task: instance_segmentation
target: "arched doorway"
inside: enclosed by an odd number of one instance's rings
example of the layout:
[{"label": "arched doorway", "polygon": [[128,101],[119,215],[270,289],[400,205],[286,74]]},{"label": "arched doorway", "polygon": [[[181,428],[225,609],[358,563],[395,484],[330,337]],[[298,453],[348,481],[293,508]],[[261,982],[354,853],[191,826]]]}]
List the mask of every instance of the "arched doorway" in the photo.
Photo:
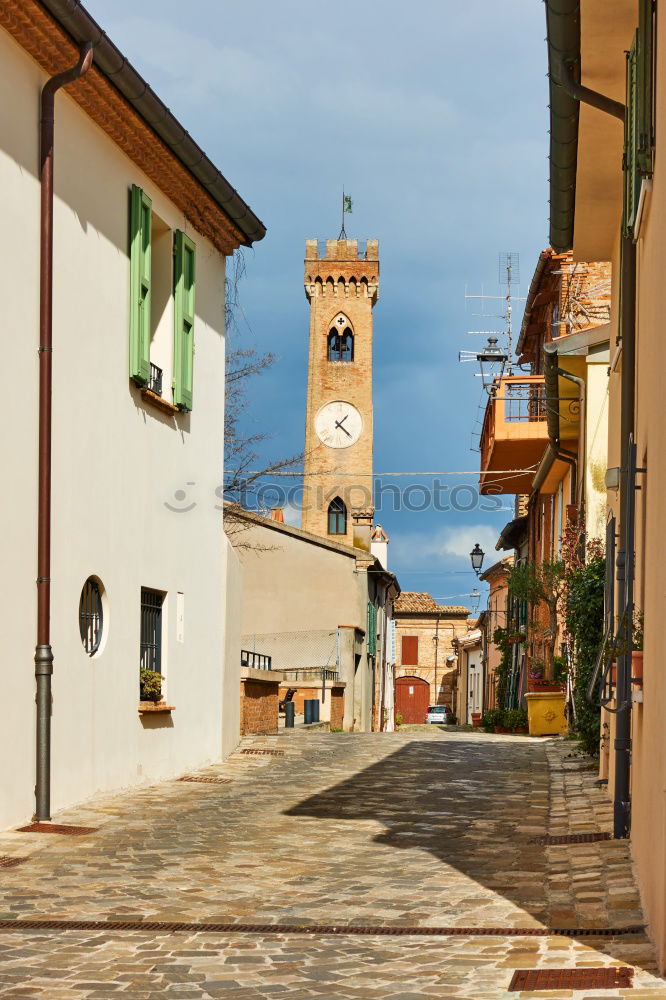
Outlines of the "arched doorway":
[{"label": "arched doorway", "polygon": [[416,676],[405,676],[396,678],[395,687],[395,710],[402,718],[402,724],[425,724],[430,696],[430,686],[428,682]]}]

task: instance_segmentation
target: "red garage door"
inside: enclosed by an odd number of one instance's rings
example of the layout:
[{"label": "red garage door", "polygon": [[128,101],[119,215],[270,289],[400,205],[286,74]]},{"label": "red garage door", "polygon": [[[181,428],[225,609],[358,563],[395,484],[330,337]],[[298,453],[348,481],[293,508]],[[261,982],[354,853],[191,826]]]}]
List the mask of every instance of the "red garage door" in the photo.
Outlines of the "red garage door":
[{"label": "red garage door", "polygon": [[420,678],[412,676],[396,678],[395,691],[395,704],[396,714],[400,714],[403,724],[421,724],[425,723],[429,703],[430,689],[429,683]]}]

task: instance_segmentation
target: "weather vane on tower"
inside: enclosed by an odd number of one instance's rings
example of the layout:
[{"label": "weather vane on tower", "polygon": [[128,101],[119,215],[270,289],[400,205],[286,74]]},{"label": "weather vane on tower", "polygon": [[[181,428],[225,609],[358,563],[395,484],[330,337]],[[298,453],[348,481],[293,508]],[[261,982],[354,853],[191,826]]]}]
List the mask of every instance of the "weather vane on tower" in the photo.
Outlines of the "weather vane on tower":
[{"label": "weather vane on tower", "polygon": [[338,239],[347,239],[347,234],[346,234],[344,217],[346,213],[352,214],[352,208],[353,204],[351,196],[345,194],[343,186],[342,199],[341,224],[340,233]]}]

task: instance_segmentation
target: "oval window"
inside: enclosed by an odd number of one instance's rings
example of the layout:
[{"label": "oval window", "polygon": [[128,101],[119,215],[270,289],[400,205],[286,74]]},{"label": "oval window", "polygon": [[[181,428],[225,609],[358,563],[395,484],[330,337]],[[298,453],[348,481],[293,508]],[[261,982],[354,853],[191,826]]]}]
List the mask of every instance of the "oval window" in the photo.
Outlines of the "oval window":
[{"label": "oval window", "polygon": [[100,646],[103,628],[102,588],[100,583],[95,577],[89,577],[84,584],[81,594],[79,608],[79,622],[81,641],[86,652],[90,657],[97,652]]}]

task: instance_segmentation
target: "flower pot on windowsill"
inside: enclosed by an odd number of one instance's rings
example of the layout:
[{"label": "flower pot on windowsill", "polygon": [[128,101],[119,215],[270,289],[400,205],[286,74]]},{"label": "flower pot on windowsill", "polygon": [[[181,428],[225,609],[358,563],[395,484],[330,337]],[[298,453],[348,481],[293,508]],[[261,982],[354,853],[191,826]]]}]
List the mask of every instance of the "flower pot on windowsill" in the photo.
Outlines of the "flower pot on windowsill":
[{"label": "flower pot on windowsill", "polygon": [[631,667],[631,675],[632,684],[642,686],[643,682],[643,650],[632,650]]}]

